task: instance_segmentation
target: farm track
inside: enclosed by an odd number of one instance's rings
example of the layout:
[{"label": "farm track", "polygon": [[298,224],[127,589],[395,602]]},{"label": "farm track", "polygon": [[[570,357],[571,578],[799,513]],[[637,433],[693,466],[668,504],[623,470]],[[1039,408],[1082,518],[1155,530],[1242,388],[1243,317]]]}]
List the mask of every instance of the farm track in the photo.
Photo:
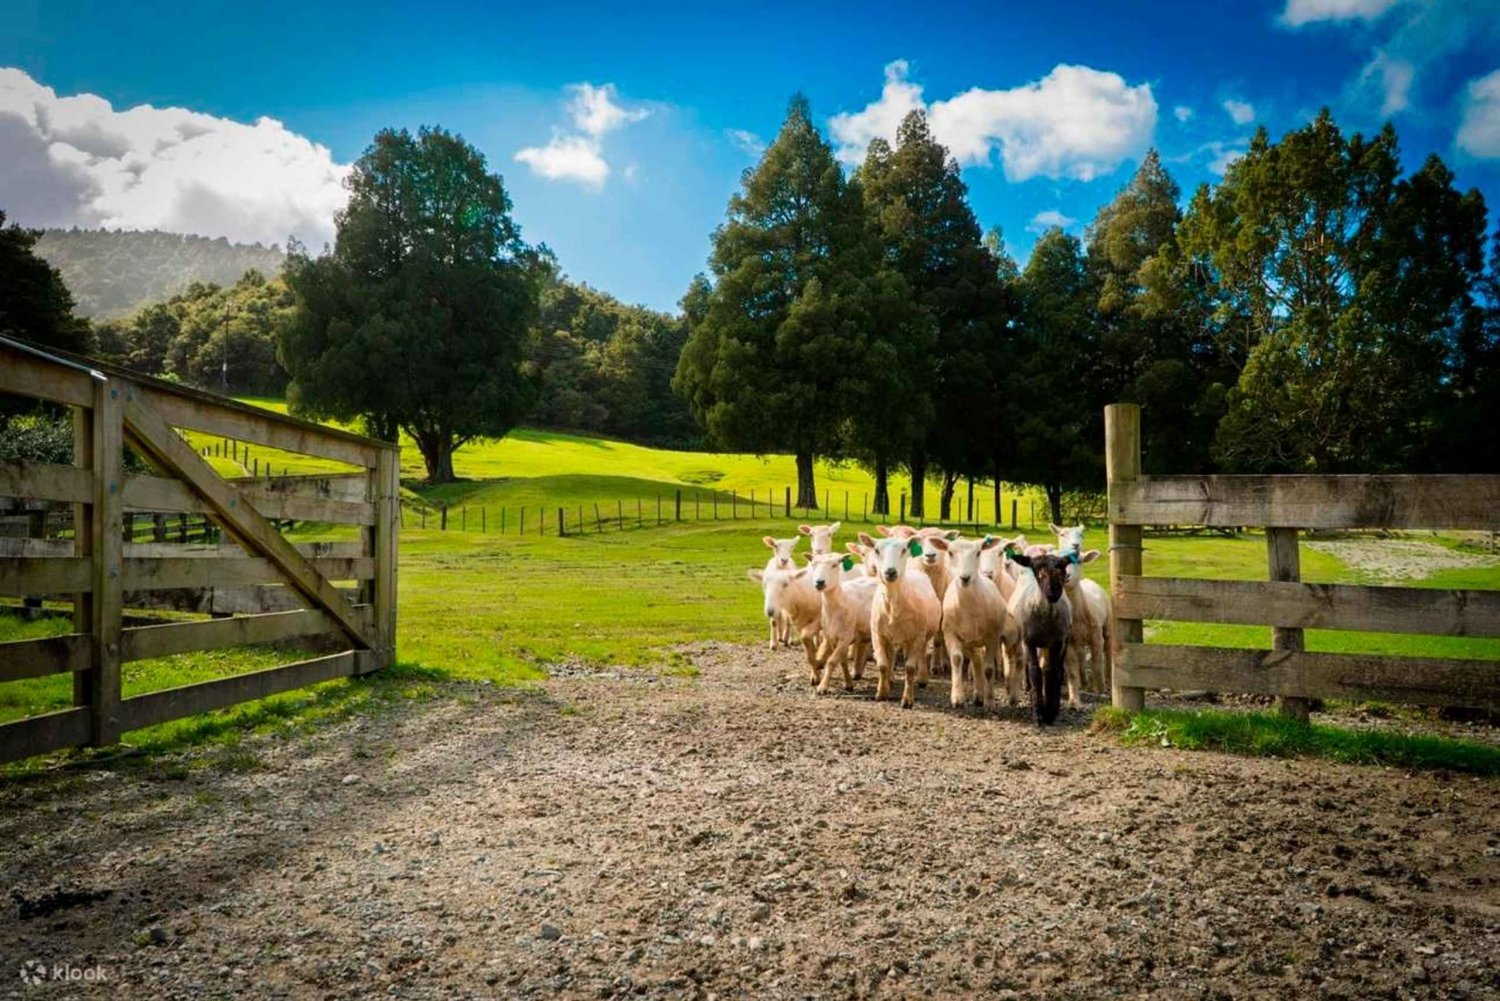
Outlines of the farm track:
[{"label": "farm track", "polygon": [[[1119,746],[1085,731],[1079,713],[1040,733],[1015,709],[979,716],[949,712],[941,678],[911,712],[858,695],[815,699],[791,654],[709,643],[689,651],[702,675],[691,679],[561,671],[536,694],[479,687],[295,738],[247,740],[238,769],[145,767],[47,776],[0,787],[0,870],[7,888],[33,904],[51,888],[110,893],[21,920],[13,910],[0,933],[0,996],[133,998],[268,997],[1092,997],[1500,997],[1500,782],[1305,761],[1287,762]],[[24,986],[12,971],[25,959],[103,968],[108,984]]]}]

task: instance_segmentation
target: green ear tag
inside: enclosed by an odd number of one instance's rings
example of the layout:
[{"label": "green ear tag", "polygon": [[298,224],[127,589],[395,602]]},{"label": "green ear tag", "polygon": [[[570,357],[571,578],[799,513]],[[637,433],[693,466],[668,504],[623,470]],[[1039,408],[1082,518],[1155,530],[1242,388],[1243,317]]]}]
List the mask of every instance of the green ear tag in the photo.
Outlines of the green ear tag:
[{"label": "green ear tag", "polygon": [[841,562],[842,570],[847,571],[852,570],[855,562],[852,555],[846,555]]},{"label": "green ear tag", "polygon": [[920,556],[923,551],[923,546],[921,542],[914,538],[908,541],[907,548],[911,556]]}]

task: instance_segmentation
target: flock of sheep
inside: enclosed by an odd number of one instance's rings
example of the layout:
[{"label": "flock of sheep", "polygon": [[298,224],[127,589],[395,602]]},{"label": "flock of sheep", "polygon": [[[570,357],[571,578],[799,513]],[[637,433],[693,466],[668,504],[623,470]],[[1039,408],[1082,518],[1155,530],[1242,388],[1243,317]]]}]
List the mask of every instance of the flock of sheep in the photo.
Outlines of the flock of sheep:
[{"label": "flock of sheep", "polygon": [[[1086,678],[1107,691],[1113,668],[1112,606],[1106,589],[1082,576],[1081,566],[1099,557],[1099,550],[1083,550],[1084,526],[1048,526],[1057,538],[1057,545],[1028,545],[1024,537],[963,539],[958,531],[879,526],[880,539],[861,532],[842,554],[833,549],[838,524],[800,527],[792,539],[762,538],[774,553],[763,568],[747,574],[762,586],[772,648],[800,639],[818,693],[828,692],[836,664],[847,690],[862,676],[866,660],[873,656],[878,672],[876,699],[890,698],[895,664],[904,662],[903,708],[913,706],[915,690],[945,665],[950,673],[952,705],[991,703],[991,680],[1004,683],[1011,706],[1028,690],[1038,725],[1056,721],[1065,674],[1069,707],[1077,707]],[[803,535],[812,540],[806,566],[797,567],[792,553]]]}]

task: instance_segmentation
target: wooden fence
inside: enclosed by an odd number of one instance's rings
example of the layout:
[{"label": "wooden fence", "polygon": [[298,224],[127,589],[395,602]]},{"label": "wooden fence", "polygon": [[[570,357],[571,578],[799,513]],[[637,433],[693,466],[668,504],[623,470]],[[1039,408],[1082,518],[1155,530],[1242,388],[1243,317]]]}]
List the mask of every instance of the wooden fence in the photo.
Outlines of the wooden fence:
[{"label": "wooden fence", "polygon": [[[1301,583],[1298,553],[1299,530],[1404,529],[1494,530],[1500,526],[1500,475],[1449,475],[1141,476],[1139,408],[1119,403],[1105,410],[1112,585],[1116,635],[1124,644],[1113,681],[1113,704],[1132,711],[1142,708],[1145,689],[1193,689],[1279,696],[1284,712],[1305,718],[1309,699],[1326,697],[1426,705],[1500,709],[1500,661],[1305,652],[1304,628],[1491,637],[1500,636],[1500,592]],[[1248,581],[1146,577],[1142,568],[1142,527],[1185,524],[1266,529],[1268,580]],[[1143,620],[1267,625],[1269,650],[1143,643]]]},{"label": "wooden fence", "polygon": [[[227,399],[116,369],[71,361],[0,337],[0,392],[68,405],[74,414],[74,464],[0,463],[0,497],[71,505],[71,538],[35,540],[19,553],[0,554],[0,596],[42,596],[71,605],[74,630],[68,635],[0,644],[0,681],[72,674],[73,707],[0,725],[0,762],[79,745],[109,745],[131,730],[344,676],[366,673],[390,664],[395,643],[399,454],[395,446],[260,410]],[[340,652],[287,665],[122,699],[121,664],[185,652],[320,637]],[[350,476],[225,480],[183,439],[179,427],[346,463],[359,471]],[[181,513],[213,522],[215,542],[125,541],[128,516],[166,514],[169,528]],[[270,519],[303,519],[358,526],[358,542],[293,545]],[[208,613],[254,613],[126,627],[124,608],[163,605]],[[122,469],[126,446],[145,458],[154,472],[128,475]]]}]

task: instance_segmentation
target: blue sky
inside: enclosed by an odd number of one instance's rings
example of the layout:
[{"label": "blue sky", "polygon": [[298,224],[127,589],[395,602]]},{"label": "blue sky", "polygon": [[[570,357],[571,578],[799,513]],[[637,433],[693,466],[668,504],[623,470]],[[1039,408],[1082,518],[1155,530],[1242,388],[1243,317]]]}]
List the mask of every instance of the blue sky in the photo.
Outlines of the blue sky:
[{"label": "blue sky", "polygon": [[981,225],[1001,224],[1011,248],[1023,260],[1041,227],[1054,220],[1077,233],[1126,180],[1146,147],[1157,146],[1186,196],[1217,174],[1261,122],[1277,136],[1328,105],[1348,131],[1395,121],[1408,166],[1436,151],[1492,204],[1500,204],[1500,4],[1482,0],[1284,0],[1273,3],[942,5],[923,18],[907,5],[866,4],[841,10],[762,6],[530,5],[515,11],[484,3],[350,9],[313,0],[294,5],[1,2],[0,79],[0,210],[27,224],[156,226],[272,242],[293,231],[317,243],[338,203],[338,178],[380,127],[442,124],[476,144],[505,179],[527,238],[553,247],[567,273],[627,300],[670,310],[708,254],[709,237],[756,146],[774,135],[792,92],[806,93],[821,124],[852,159],[870,136],[890,131],[904,109],[921,103],[960,158]]}]

